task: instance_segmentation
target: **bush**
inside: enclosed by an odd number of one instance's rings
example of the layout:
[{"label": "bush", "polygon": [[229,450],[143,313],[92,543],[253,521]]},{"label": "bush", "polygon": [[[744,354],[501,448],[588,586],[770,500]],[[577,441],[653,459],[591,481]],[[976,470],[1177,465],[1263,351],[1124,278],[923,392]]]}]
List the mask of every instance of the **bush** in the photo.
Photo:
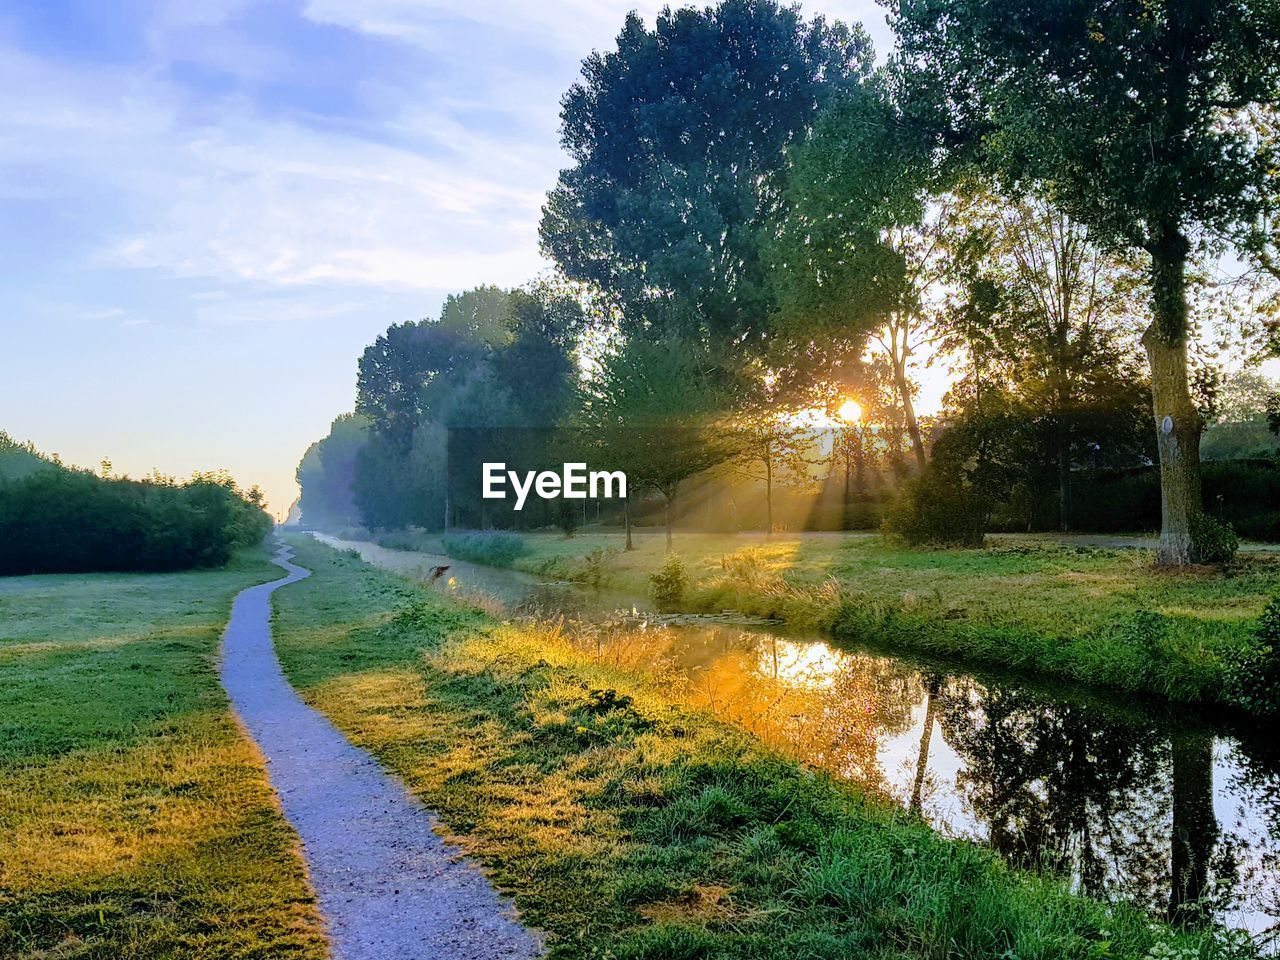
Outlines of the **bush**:
[{"label": "bush", "polygon": [[1229,701],[1255,714],[1270,717],[1280,715],[1280,597],[1275,597],[1267,604],[1250,644],[1227,657],[1227,697]]},{"label": "bush", "polygon": [[599,590],[606,586],[611,579],[613,574],[612,564],[619,551],[611,548],[598,548],[592,550],[582,557],[580,564],[573,572],[571,579],[595,590]]},{"label": "bush", "polygon": [[899,535],[909,544],[920,545],[979,547],[983,544],[989,513],[989,503],[963,481],[942,476],[938,471],[927,469],[921,476],[909,483],[900,499],[891,510],[885,522],[885,529]]},{"label": "bush", "polygon": [[[1263,459],[1225,461],[1206,461],[1202,467],[1203,504],[1206,512],[1217,520],[1230,524],[1239,536],[1259,540],[1280,540],[1280,471],[1274,461]],[[1145,467],[1121,472],[1107,471],[1083,472],[1074,479],[1072,494],[1072,526],[1076,529],[1097,532],[1128,532],[1159,529],[1161,521],[1161,503],[1158,467]]]},{"label": "bush", "polygon": [[520,535],[504,531],[449,533],[441,537],[445,552],[452,557],[494,567],[508,567],[527,550],[526,544]]},{"label": "bush", "polygon": [[118,571],[163,571],[225,565],[236,548],[260,542],[273,525],[255,497],[245,497],[228,477],[203,476],[181,485],[166,482],[100,478],[90,473],[58,467],[34,472],[19,480],[0,483],[0,575]]},{"label": "bush", "polygon": [[562,497],[558,502],[555,509],[556,524],[565,534],[566,539],[572,538],[579,526],[581,519],[581,505]]},{"label": "bush", "polygon": [[688,577],[683,563],[677,554],[669,554],[660,569],[650,576],[651,596],[659,611],[675,611],[680,608],[688,583]]},{"label": "bush", "polygon": [[1239,539],[1230,525],[1222,522],[1206,514],[1201,514],[1192,520],[1191,531],[1196,553],[1195,560],[1200,563],[1209,564],[1227,564],[1234,558],[1239,546]]}]

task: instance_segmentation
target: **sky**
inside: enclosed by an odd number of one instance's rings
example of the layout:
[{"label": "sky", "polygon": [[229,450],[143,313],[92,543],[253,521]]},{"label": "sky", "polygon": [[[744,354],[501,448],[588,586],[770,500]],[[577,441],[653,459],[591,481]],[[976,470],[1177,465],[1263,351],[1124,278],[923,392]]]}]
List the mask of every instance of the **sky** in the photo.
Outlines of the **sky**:
[{"label": "sky", "polygon": [[[661,4],[591,0],[152,0],[12,0],[0,6],[0,430],[78,465],[93,466],[108,457],[117,473],[188,476],[195,470],[227,469],[245,486],[260,484],[274,513],[286,509],[297,493],[293,472],[302,454],[354,400],[356,361],[362,349],[391,323],[437,316],[444,296],[481,283],[517,286],[547,269],[536,242],[542,199],[567,161],[558,144],[558,104],[588,52],[610,46],[629,9],[651,22]],[[881,52],[891,43],[882,10],[871,0],[821,0],[804,10],[864,24]]]}]

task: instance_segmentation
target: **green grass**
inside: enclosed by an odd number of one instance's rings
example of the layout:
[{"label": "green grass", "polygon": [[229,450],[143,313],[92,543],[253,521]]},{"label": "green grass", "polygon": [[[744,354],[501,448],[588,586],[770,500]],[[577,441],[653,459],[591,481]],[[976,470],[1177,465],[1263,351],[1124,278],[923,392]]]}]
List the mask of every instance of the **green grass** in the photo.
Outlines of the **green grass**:
[{"label": "green grass", "polygon": [[0,578],[0,916],[0,958],[323,958],[325,941],[292,832],[275,806],[261,759],[237,728],[216,675],[215,655],[233,596],[244,587],[279,575],[260,549],[243,554],[223,570],[144,575],[108,574]]},{"label": "green grass", "polygon": [[[775,536],[677,535],[675,547],[691,577],[683,606],[692,613],[734,609],[756,615],[783,618],[798,627],[822,629],[847,642],[887,646],[1037,672],[1119,690],[1152,694],[1179,701],[1215,702],[1223,688],[1225,654],[1249,641],[1266,600],[1280,592],[1280,556],[1244,554],[1229,571],[1159,571],[1146,551],[1084,548],[1005,539],[984,550],[914,550],[886,543],[879,538],[816,534]],[[580,580],[590,551],[620,549],[618,534],[587,534],[568,539],[552,534],[525,535],[526,551],[512,567],[552,577]],[[665,559],[661,534],[640,534],[635,552],[613,554],[608,562],[611,588],[647,594],[649,577]]]},{"label": "green grass", "polygon": [[486,865],[498,886],[512,893],[524,920],[548,932],[551,955],[558,958],[844,958],[1120,958],[1224,956],[1225,948],[1206,934],[1175,934],[1135,911],[1073,896],[1057,881],[1011,870],[979,846],[943,838],[909,815],[860,796],[852,788],[773,753],[751,737],[672,700],[661,682],[608,667],[554,629],[507,625],[300,537],[297,556],[315,575],[276,595],[275,637],[287,673],[308,701],[327,713],[345,734],[403,777],[466,849]]}]

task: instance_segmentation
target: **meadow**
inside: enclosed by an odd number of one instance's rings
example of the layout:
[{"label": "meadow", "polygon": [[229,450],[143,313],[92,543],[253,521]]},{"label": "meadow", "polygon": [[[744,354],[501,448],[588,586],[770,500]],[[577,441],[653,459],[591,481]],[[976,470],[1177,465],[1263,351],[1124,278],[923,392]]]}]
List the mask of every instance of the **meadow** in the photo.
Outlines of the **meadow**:
[{"label": "meadow", "polygon": [[224,570],[158,574],[43,575],[0,579],[0,854],[0,958],[244,958],[318,960],[328,953],[293,832],[276,807],[261,757],[240,732],[217,678],[216,652],[233,597],[240,589],[278,576],[262,547],[240,552]]},{"label": "meadow", "polygon": [[757,740],[673,700],[660,682],[610,664],[551,628],[506,623],[300,537],[297,558],[315,574],[278,595],[273,630],[286,673],[308,702],[325,712],[352,741],[370,750],[436,812],[454,839],[487,867],[496,884],[513,895],[523,920],[548,932],[550,956],[559,958],[830,957],[906,958],[1209,957],[1230,955],[1229,946],[1207,933],[1176,933],[1136,911],[1076,897],[1058,880],[1011,870],[979,846],[943,838],[918,820],[769,750]]},{"label": "meadow", "polygon": [[[1170,570],[1154,566],[1149,551],[1064,545],[1039,539],[994,538],[984,550],[910,548],[871,534],[683,534],[675,538],[673,553],[683,567],[685,583],[677,607],[686,613],[728,610],[784,620],[796,628],[823,630],[842,641],[915,651],[1188,702],[1214,702],[1220,698],[1231,654],[1249,642],[1266,601],[1280,592],[1280,555],[1242,552],[1229,567]],[[604,584],[611,589],[644,597],[651,592],[651,578],[668,559],[661,533],[637,533],[635,551],[623,552],[619,534],[590,532],[568,538],[555,534],[522,534],[523,548],[505,565],[549,578]],[[443,551],[440,537],[398,534],[383,540],[386,545]]]}]

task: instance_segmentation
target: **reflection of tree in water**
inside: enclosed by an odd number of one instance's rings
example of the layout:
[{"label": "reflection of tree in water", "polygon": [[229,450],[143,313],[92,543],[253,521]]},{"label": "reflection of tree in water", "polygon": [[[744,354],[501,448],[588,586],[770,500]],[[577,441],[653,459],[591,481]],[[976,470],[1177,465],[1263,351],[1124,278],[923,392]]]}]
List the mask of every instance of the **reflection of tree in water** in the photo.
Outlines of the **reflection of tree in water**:
[{"label": "reflection of tree in water", "polygon": [[659,662],[672,668],[672,690],[691,703],[745,729],[777,749],[885,795],[889,793],[878,746],[912,728],[913,709],[922,726],[912,760],[910,795],[900,801],[919,812],[929,783],[930,743],[935,718],[944,740],[961,761],[954,788],[972,816],[985,826],[989,843],[1012,863],[1065,873],[1089,895],[1133,900],[1180,923],[1198,923],[1225,910],[1253,931],[1264,929],[1278,913],[1275,890],[1280,831],[1280,765],[1275,757],[1252,757],[1243,747],[1226,787],[1245,804],[1244,823],[1219,826],[1214,816],[1213,739],[1206,730],[1166,727],[1130,713],[1051,699],[1034,692],[921,673],[891,658],[855,654],[742,629],[719,627],[650,631],[635,650],[612,639],[596,654],[631,666]]},{"label": "reflection of tree in water", "polygon": [[708,640],[720,648],[715,655],[703,655],[688,684],[691,702],[745,729],[775,748],[880,793],[884,791],[884,777],[877,754],[879,737],[908,729],[911,703],[920,696],[915,676],[887,659],[838,653],[820,644],[797,644],[775,637],[740,631],[719,631],[702,641],[704,651]]},{"label": "reflection of tree in water", "polygon": [[[1258,939],[1271,951],[1280,952],[1280,873],[1280,745],[1273,740],[1254,739],[1235,744],[1233,755],[1236,763],[1227,776],[1227,787],[1241,801],[1241,809],[1231,823],[1223,824],[1220,859],[1235,867],[1238,882],[1236,910],[1252,914],[1252,928],[1264,932]],[[1224,876],[1226,864],[1214,861],[1214,876]]]},{"label": "reflection of tree in water", "polygon": [[944,738],[965,762],[956,784],[976,816],[988,826],[990,844],[1011,862],[1067,873],[1089,894],[1132,896],[1152,905],[1164,900],[1159,891],[1167,889],[1168,750],[1153,727],[1137,723],[1103,722],[1100,712],[1052,702],[1024,691],[994,687],[985,689],[970,681],[951,681],[942,692],[941,724]]}]

